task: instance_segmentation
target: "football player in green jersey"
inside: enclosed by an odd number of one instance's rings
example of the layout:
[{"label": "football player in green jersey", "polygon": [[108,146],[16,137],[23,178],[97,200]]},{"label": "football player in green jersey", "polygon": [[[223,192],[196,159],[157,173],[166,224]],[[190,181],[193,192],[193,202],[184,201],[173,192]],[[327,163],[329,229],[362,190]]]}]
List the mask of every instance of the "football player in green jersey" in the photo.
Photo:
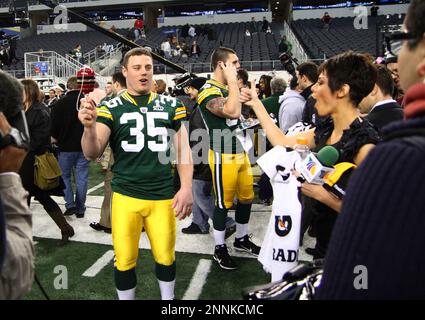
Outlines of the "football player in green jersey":
[{"label": "football player in green jersey", "polygon": [[242,145],[244,137],[237,129],[240,123],[241,107],[237,77],[237,70],[240,66],[239,60],[236,54],[232,49],[220,47],[212,54],[213,79],[207,81],[200,91],[198,97],[198,102],[202,117],[209,132],[210,138],[209,163],[213,178],[213,184],[216,197],[216,205],[213,216],[215,247],[214,258],[222,269],[233,270],[238,268],[229,254],[225,242],[225,223],[228,211],[233,205],[233,201],[236,195],[238,200],[235,217],[237,227],[234,245],[235,250],[247,252],[258,257],[260,248],[253,243],[248,235],[248,226],[251,210],[252,201],[254,197],[252,171],[248,156],[244,151]]},{"label": "football player in green jersey", "polygon": [[[175,261],[176,218],[183,219],[191,213],[192,197],[192,176],[193,168],[187,132],[181,121],[186,115],[186,109],[177,99],[153,93],[153,61],[150,52],[140,47],[128,51],[124,58],[123,73],[126,78],[127,90],[96,110],[94,103],[90,100],[84,103],[79,113],[79,118],[84,126],[82,145],[85,156],[91,159],[99,158],[109,140],[115,160],[112,170],[114,175],[112,182],[112,236],[115,254],[115,282],[119,299],[135,299],[136,277],[135,267],[139,250],[139,240],[143,227],[149,239],[156,266],[155,272],[158,279],[162,299],[167,300],[174,299],[174,293],[176,266]],[[177,167],[181,182],[181,187],[174,197],[171,162],[160,161],[169,150],[168,142],[169,132],[174,132],[173,138],[177,157]]]}]

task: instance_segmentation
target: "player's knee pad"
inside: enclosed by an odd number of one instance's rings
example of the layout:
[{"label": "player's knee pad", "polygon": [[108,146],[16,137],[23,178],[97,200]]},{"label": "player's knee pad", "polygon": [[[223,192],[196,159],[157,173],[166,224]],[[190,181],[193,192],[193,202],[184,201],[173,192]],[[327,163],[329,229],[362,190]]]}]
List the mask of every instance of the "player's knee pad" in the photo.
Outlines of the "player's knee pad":
[{"label": "player's knee pad", "polygon": [[157,263],[155,265],[155,271],[157,279],[161,281],[169,282],[175,280],[176,276],[176,265],[175,261],[170,265],[164,265]]},{"label": "player's knee pad", "polygon": [[121,271],[116,268],[115,267],[114,274],[115,281],[116,287],[117,289],[123,291],[131,289],[136,287],[137,281],[136,273],[134,268],[125,271]]}]

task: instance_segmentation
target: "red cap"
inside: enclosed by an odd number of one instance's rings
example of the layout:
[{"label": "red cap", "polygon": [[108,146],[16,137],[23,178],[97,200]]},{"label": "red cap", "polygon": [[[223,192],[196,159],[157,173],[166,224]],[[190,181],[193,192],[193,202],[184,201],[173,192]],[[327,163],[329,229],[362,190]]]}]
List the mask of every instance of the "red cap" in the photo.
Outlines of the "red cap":
[{"label": "red cap", "polygon": [[78,71],[76,76],[77,76],[78,89],[82,91],[84,94],[88,94],[94,90],[95,80],[95,73],[92,69],[88,67],[84,67]]}]

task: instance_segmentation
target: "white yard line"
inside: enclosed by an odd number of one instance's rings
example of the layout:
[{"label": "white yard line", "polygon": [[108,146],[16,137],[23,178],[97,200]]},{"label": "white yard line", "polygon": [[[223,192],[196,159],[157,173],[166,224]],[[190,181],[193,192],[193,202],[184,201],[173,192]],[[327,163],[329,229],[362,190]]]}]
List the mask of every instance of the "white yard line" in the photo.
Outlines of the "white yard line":
[{"label": "white yard line", "polygon": [[88,195],[93,192],[99,189],[104,186],[104,182],[103,182],[101,183],[100,183],[97,185],[93,187],[87,191],[87,195]]},{"label": "white yard line", "polygon": [[110,263],[110,262],[114,257],[114,252],[113,250],[109,250],[100,258],[88,269],[82,274],[82,276],[89,277],[95,277],[106,265]]},{"label": "white yard line", "polygon": [[197,268],[192,278],[188,288],[183,296],[182,300],[198,300],[202,292],[203,287],[206,282],[206,280],[211,268],[212,262],[211,260],[201,259],[198,264]]}]

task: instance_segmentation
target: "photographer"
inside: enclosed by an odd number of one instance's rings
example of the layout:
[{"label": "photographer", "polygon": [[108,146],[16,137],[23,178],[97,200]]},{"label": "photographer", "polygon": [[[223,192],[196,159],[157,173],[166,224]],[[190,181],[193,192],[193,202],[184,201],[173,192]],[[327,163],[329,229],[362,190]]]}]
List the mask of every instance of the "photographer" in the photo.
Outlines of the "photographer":
[{"label": "photographer", "polygon": [[0,258],[0,300],[7,299],[21,299],[31,289],[34,273],[34,248],[32,240],[32,218],[26,200],[27,194],[22,185],[18,172],[26,155],[25,144],[20,133],[10,125],[21,129],[22,121],[22,87],[15,79],[0,71],[0,107],[0,194],[2,205],[0,203],[0,219],[4,224],[0,223]]}]

